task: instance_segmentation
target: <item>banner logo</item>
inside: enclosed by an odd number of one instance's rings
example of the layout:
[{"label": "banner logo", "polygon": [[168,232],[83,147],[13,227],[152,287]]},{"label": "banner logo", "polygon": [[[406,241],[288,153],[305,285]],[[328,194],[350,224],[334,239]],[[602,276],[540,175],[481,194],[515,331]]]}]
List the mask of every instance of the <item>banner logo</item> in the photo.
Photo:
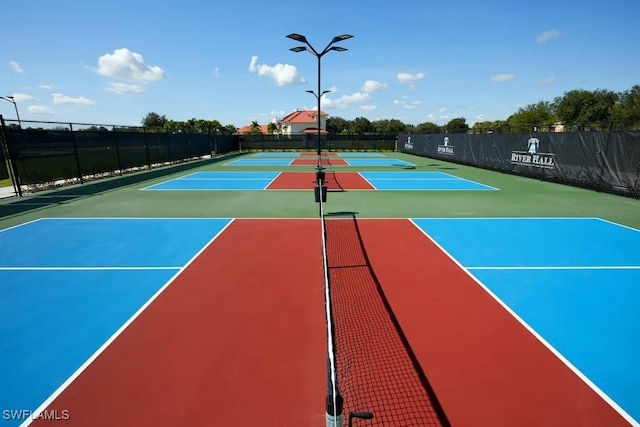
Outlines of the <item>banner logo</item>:
[{"label": "banner logo", "polygon": [[539,152],[540,142],[538,138],[532,137],[527,141],[527,151],[512,151],[511,156],[511,163],[513,164],[530,166],[551,169],[555,168],[555,164],[554,153],[545,153]]},{"label": "banner logo", "polygon": [[448,155],[454,155],[454,147],[449,145],[449,137],[444,137],[442,145],[438,145],[437,148],[437,152],[441,154]]},{"label": "banner logo", "polygon": [[414,146],[411,140],[411,136],[409,136],[408,135],[407,140],[404,145],[405,150],[406,149],[410,149],[413,150]]}]

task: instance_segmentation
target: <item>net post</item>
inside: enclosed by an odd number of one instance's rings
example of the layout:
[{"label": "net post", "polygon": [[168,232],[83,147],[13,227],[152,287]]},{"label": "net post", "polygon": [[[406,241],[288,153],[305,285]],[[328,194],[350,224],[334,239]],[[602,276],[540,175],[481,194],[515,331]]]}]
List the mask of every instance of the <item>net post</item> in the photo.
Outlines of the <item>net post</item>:
[{"label": "net post", "polygon": [[326,402],[326,427],[343,427],[344,416],[343,415],[343,399],[339,392],[334,396],[331,390],[327,393]]}]

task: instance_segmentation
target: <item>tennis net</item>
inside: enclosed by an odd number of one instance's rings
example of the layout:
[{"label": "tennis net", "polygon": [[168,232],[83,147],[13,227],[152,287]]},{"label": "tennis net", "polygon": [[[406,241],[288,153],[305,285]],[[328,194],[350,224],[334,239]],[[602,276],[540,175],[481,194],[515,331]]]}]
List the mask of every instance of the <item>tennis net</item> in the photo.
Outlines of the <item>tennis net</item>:
[{"label": "tennis net", "polygon": [[449,426],[448,421],[429,383],[398,322],[370,263],[355,215],[327,215],[323,211],[324,264],[328,266],[326,277],[332,326],[332,341],[334,368],[336,375],[335,384],[340,384],[339,392],[345,416],[359,415],[371,421],[354,421],[353,425],[382,426]]},{"label": "tennis net", "polygon": [[335,335],[335,330],[333,322],[333,312],[331,302],[331,292],[329,266],[327,252],[327,237],[325,216],[323,198],[321,194],[325,181],[324,171],[319,166],[316,176],[318,193],[319,213],[321,219],[322,239],[322,254],[324,281],[325,307],[327,338],[327,377],[328,375],[326,402],[326,427],[343,427],[343,400],[339,388],[334,337]]}]

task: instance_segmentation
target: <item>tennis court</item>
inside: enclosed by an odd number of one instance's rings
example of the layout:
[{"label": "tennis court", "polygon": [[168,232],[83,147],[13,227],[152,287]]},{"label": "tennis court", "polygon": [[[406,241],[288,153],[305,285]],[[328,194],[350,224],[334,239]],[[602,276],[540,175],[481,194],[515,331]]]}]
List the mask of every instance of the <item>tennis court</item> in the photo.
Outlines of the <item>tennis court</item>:
[{"label": "tennis court", "polygon": [[[325,425],[328,351],[336,357],[335,381],[344,399],[345,424],[349,412],[372,412],[373,420],[354,420],[353,425],[598,425],[615,426],[636,425],[640,415],[639,315],[635,307],[640,295],[640,232],[633,219],[640,210],[639,201],[402,155],[420,169],[326,173],[330,189],[347,182],[346,190],[329,193],[320,221],[313,197],[313,171],[251,170],[228,172],[223,162],[201,167],[190,174],[179,174],[0,220],[0,313],[1,365],[5,374],[0,389],[0,408],[9,411],[0,425],[56,425],[66,416],[65,425]],[[327,321],[325,286],[329,283],[332,317]],[[293,191],[262,191],[281,181]],[[353,191],[361,182],[381,191]],[[336,334],[328,340],[327,323],[331,323]],[[318,249],[324,248],[326,271]],[[207,194],[192,189],[217,190]]]},{"label": "tennis court", "polygon": [[[311,172],[198,172],[169,180],[143,189],[158,191],[216,191],[309,190],[313,189],[315,174]],[[328,175],[327,182],[329,189],[343,191],[366,190],[397,191],[458,191],[497,190],[495,188],[449,174],[439,172],[335,172]]]}]

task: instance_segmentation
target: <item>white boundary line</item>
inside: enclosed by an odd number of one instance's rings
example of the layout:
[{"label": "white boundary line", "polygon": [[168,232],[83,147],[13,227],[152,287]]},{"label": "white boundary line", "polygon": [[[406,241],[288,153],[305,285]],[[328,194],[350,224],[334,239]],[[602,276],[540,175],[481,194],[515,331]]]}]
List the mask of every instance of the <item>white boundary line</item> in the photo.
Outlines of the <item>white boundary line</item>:
[{"label": "white boundary line", "polygon": [[183,267],[173,266],[154,266],[146,267],[124,266],[109,266],[101,267],[93,266],[85,267],[63,266],[39,267],[25,267],[18,266],[14,267],[0,267],[0,271],[134,271],[157,270],[179,270]]},{"label": "white boundary line", "polygon": [[224,232],[235,220],[231,220],[207,243],[176,273],[144,304],[106,341],[61,385],[34,411],[31,416],[20,425],[20,427],[26,427],[43,411],[96,359],[100,356],[111,343],[166,289],[201,253],[212,244],[214,240]]},{"label": "white boundary line", "polygon": [[467,179],[448,173],[444,172],[441,172],[444,174],[455,178],[455,179],[469,182],[486,187],[491,188],[497,191],[499,191],[499,189],[482,183]]},{"label": "white boundary line", "polygon": [[278,172],[276,176],[262,189],[265,191],[266,191],[271,184],[282,174],[282,172]]},{"label": "white boundary line", "polygon": [[594,218],[596,219],[610,224],[628,229],[633,231],[640,232],[640,230],[634,228],[626,225],[617,223],[612,221],[600,218]]},{"label": "white boundary line", "polygon": [[198,172],[193,172],[193,173],[185,175],[159,182],[160,183],[153,184],[139,189],[139,191],[153,189],[153,187],[159,186],[164,184],[170,182],[183,179],[184,178],[194,174]]},{"label": "white boundary line", "polygon": [[368,179],[363,176],[361,172],[357,172],[358,175],[374,189],[372,190],[378,190]]},{"label": "white boundary line", "polygon": [[472,279],[515,319],[550,351],[588,386],[626,420],[633,425],[638,425],[637,421],[633,419],[630,415],[577,368],[518,315],[494,293],[477,278],[463,266],[447,251],[427,233],[423,230],[411,219],[408,220],[463,271]]},{"label": "white boundary line", "polygon": [[595,217],[422,217],[418,218],[409,218],[412,220],[595,220],[600,219]]},{"label": "white boundary line", "polygon": [[628,266],[505,266],[483,267],[464,267],[468,270],[519,270],[523,271],[532,270],[640,270],[640,266],[636,265],[630,265]]},{"label": "white boundary line", "polygon": [[2,229],[0,229],[0,233],[6,231],[13,229],[31,224],[42,220],[47,218],[39,218],[19,224]]}]

